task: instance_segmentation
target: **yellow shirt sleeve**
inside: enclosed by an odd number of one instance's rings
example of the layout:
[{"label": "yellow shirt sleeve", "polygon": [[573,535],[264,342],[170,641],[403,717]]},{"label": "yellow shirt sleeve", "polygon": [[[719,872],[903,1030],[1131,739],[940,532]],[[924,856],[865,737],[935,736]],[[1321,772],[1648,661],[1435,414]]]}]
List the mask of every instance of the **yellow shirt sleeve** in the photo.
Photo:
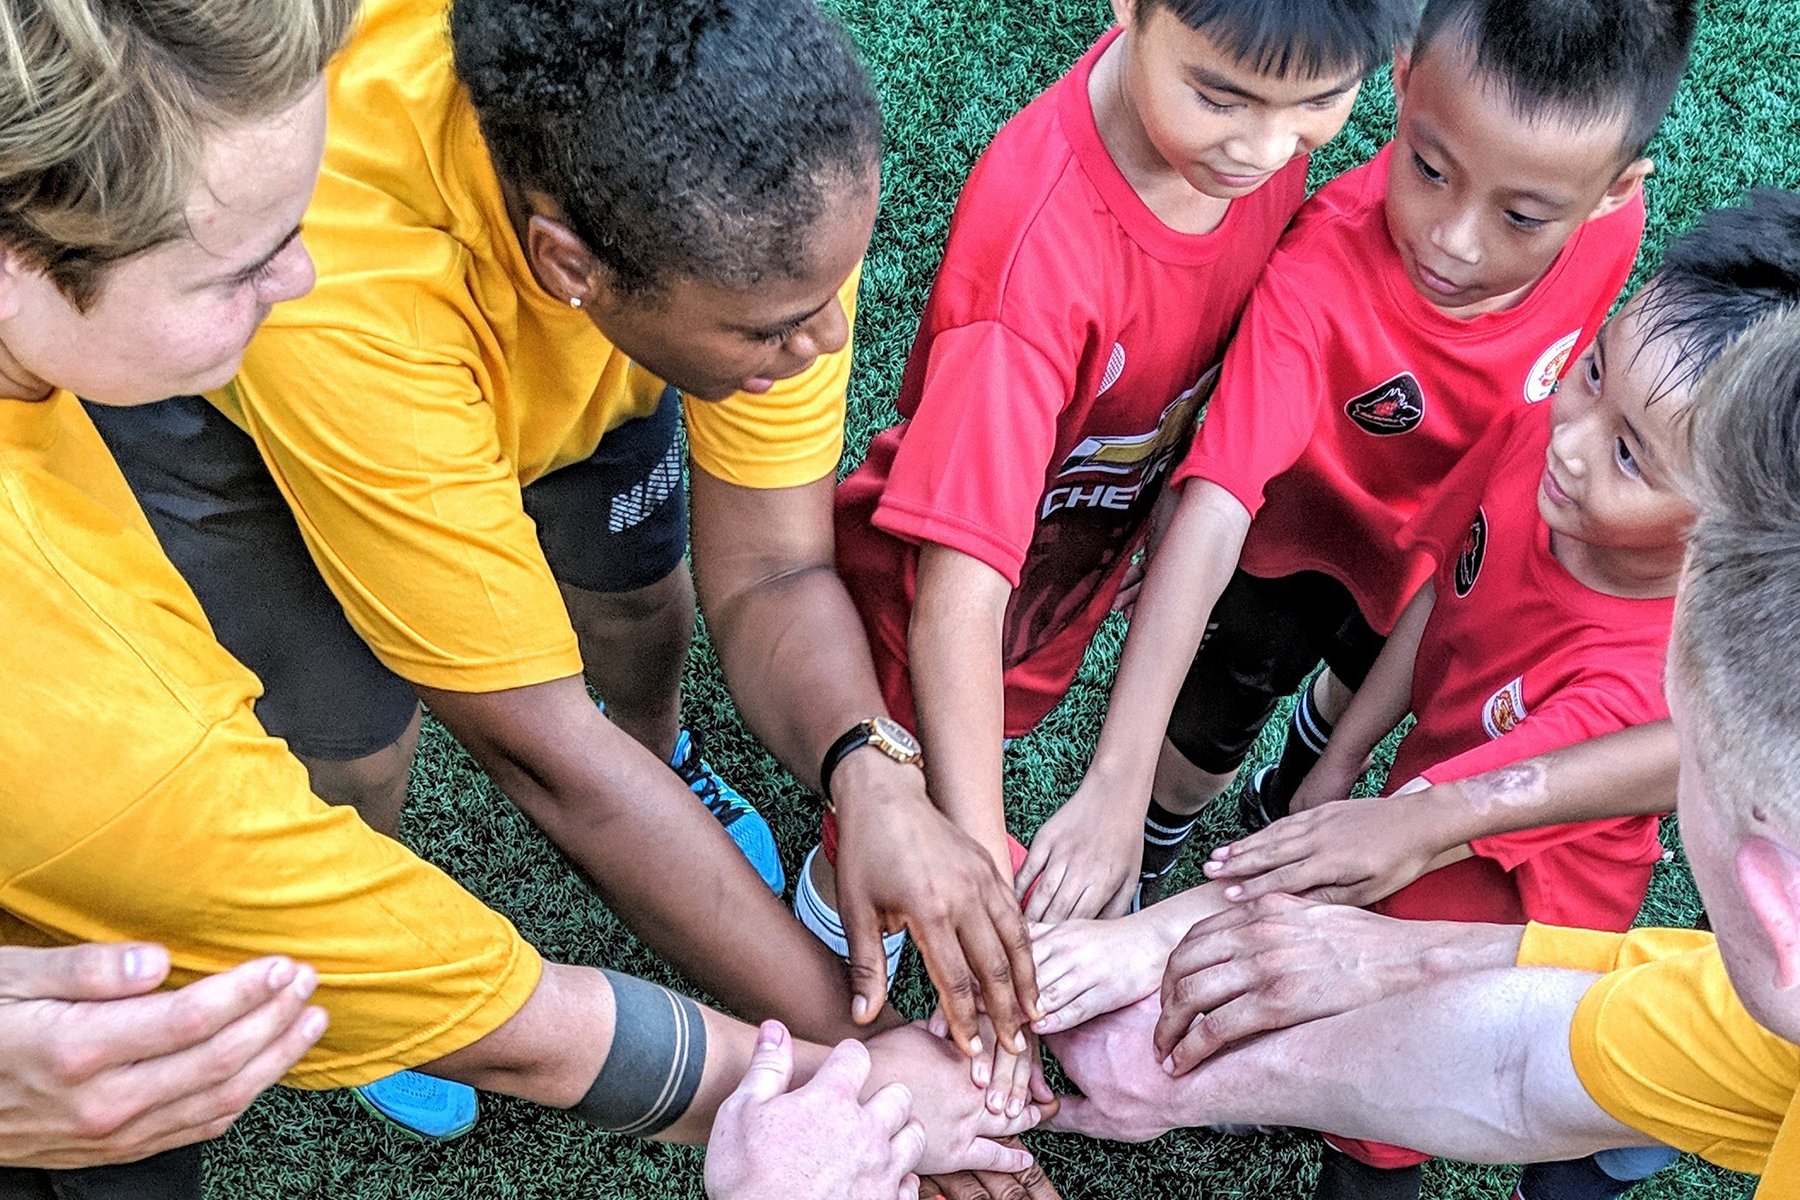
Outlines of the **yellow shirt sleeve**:
[{"label": "yellow shirt sleeve", "polygon": [[1579,1004],[1571,1028],[1571,1048],[1577,1075],[1596,1102],[1617,1120],[1673,1146],[1730,1169],[1763,1175],[1800,1083],[1800,1049],[1758,1026],[1736,997],[1716,947],[1702,948],[1615,971],[1598,980]]},{"label": "yellow shirt sleeve", "polygon": [[[721,481],[749,488],[770,489],[807,485],[836,472],[843,450],[847,392],[853,345],[847,344],[840,352],[819,358],[808,370],[760,395],[740,392],[718,403],[683,398],[690,455],[694,463]],[[862,267],[859,263],[839,292],[839,299],[853,328]]]},{"label": "yellow shirt sleeve", "polygon": [[1532,922],[1526,926],[1517,957],[1517,965],[1523,967],[1556,967],[1605,974],[1621,968],[1639,965],[1715,944],[1712,933],[1693,930],[1649,928],[1634,930],[1624,934],[1553,926]]},{"label": "yellow shirt sleeve", "polygon": [[[475,362],[431,354],[360,332],[315,328],[269,330],[252,345],[246,371],[217,400],[254,438],[323,576],[355,628],[385,665],[410,682],[453,691],[482,692],[526,686],[581,673],[581,655],[558,588],[521,501],[519,480],[501,445]],[[445,347],[454,347],[455,320],[445,320]]]}]

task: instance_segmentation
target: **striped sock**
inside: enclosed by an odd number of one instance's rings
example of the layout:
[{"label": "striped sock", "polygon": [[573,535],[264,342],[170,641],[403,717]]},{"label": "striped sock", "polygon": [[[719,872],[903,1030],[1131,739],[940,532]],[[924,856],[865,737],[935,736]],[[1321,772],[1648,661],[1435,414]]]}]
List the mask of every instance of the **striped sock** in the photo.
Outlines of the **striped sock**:
[{"label": "striped sock", "polygon": [[[811,870],[814,856],[821,852],[821,847],[815,846],[809,853],[800,871],[795,893],[794,910],[801,923],[841,958],[848,960],[850,951],[847,935],[838,912],[825,901],[813,882]],[[900,956],[906,942],[906,933],[902,932],[882,935],[888,980],[891,985],[898,967]]]},{"label": "striped sock", "polygon": [[1293,710],[1284,747],[1277,766],[1259,781],[1259,796],[1263,809],[1271,820],[1277,820],[1289,814],[1292,797],[1324,751],[1334,726],[1319,713],[1313,694],[1316,675],[1308,679]]},{"label": "striped sock", "polygon": [[1140,875],[1140,882],[1160,880],[1173,866],[1197,822],[1198,814],[1177,814],[1169,812],[1152,798],[1145,821],[1143,860]]}]

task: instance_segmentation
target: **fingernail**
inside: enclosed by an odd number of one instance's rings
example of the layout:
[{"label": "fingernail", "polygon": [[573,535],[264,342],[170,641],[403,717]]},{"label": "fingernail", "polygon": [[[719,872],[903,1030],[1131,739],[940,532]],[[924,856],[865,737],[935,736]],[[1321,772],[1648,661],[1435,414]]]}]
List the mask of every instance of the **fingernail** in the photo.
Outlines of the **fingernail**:
[{"label": "fingernail", "polygon": [[1016,1055],[1020,1055],[1024,1054],[1027,1048],[1027,1040],[1023,1032],[1019,1031],[1014,1034],[1011,1040],[1011,1051]]},{"label": "fingernail", "polygon": [[1222,863],[1217,860],[1208,860],[1202,864],[1202,869],[1204,873],[1210,876],[1215,874],[1222,869]]},{"label": "fingernail", "polygon": [[[972,1076],[976,1086],[986,1088],[991,1081],[991,1066],[985,1062],[976,1062],[973,1067]],[[990,1103],[992,1098],[990,1095]]]},{"label": "fingernail", "polygon": [[852,1008],[853,1019],[859,1022],[865,1018],[869,1005],[868,999],[864,996],[859,994],[853,999]]},{"label": "fingernail", "polygon": [[995,1115],[1003,1115],[1006,1107],[1004,1097],[990,1092],[985,1098],[985,1105],[988,1111]]},{"label": "fingernail", "polygon": [[1047,1019],[1040,1019],[1033,1022],[1031,1027],[1034,1033],[1043,1034],[1048,1032],[1049,1023]]},{"label": "fingernail", "polygon": [[295,978],[295,966],[291,960],[281,958],[271,964],[266,977],[266,981],[271,990],[279,990],[285,987]]},{"label": "fingernail", "polygon": [[307,1011],[301,1019],[300,1027],[302,1036],[309,1040],[316,1040],[321,1037],[328,1024],[328,1015],[323,1009],[315,1008]]},{"label": "fingernail", "polygon": [[1015,1096],[1007,1106],[1007,1113],[1009,1117],[1016,1118],[1022,1113],[1024,1105],[1022,1099]]},{"label": "fingernail", "polygon": [[304,1000],[310,997],[316,989],[318,982],[318,977],[316,971],[308,965],[297,970],[293,986],[294,990],[300,999]]},{"label": "fingernail", "polygon": [[1165,1074],[1172,1076],[1175,1074],[1175,1065],[1172,1056],[1164,1059],[1161,1064]]},{"label": "fingernail", "polygon": [[782,1040],[781,1035],[783,1027],[777,1022],[767,1021],[760,1026],[759,1049],[771,1050],[779,1047]]},{"label": "fingernail", "polygon": [[161,971],[165,953],[158,948],[133,946],[125,951],[122,964],[124,973],[128,979],[140,981],[155,978]]},{"label": "fingernail", "polygon": [[978,1057],[983,1053],[984,1049],[983,1043],[980,1037],[976,1036],[971,1039],[970,1045],[972,1057]]},{"label": "fingernail", "polygon": [[1244,892],[1241,886],[1233,885],[1227,887],[1224,892],[1225,897],[1229,900],[1236,900],[1242,898]]}]

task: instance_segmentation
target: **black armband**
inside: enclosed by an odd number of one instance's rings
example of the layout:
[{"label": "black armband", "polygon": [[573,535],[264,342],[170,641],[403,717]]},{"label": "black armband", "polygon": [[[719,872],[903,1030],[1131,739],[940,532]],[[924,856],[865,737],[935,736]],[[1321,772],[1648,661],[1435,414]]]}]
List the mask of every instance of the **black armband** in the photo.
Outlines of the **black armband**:
[{"label": "black armband", "polygon": [[694,1001],[648,982],[608,970],[603,972],[612,988],[615,1004],[614,1033],[607,1057],[593,1084],[571,1111],[589,1123],[606,1131],[648,1138],[668,1128],[688,1110],[698,1090],[705,1064],[707,1039],[702,1010]]}]

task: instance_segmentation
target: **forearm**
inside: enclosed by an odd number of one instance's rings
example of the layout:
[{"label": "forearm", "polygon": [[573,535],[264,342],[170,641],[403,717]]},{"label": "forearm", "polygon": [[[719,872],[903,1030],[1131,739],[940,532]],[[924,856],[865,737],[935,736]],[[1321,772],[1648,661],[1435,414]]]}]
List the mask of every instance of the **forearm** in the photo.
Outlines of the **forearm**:
[{"label": "forearm", "polygon": [[1251,519],[1237,499],[1213,483],[1197,479],[1186,483],[1169,527],[1149,565],[1127,637],[1090,772],[1100,771],[1119,781],[1119,785],[1147,798],[1166,727],[1182,684],[1200,644],[1213,606],[1233,573]]},{"label": "forearm", "polygon": [[1569,1024],[1576,1006],[1595,977],[1575,972],[1513,969],[1462,977],[1407,993],[1365,1008],[1268,1036],[1222,1054],[1183,1080],[1183,1111],[1214,1123],[1283,1123],[1354,1137],[1382,1140],[1465,1161],[1508,1162],[1573,1159],[1609,1147],[1652,1143],[1608,1117],[1588,1096],[1574,1072],[1569,1049]]},{"label": "forearm", "polygon": [[[611,909],[655,951],[707,991],[752,1020],[777,1016],[803,1037],[834,1040],[857,1032],[849,1020],[849,988],[841,963],[799,924],[762,882],[720,826],[668,768],[596,712],[577,680],[558,681],[574,691],[505,717],[493,698],[428,692],[427,701],[506,793],[578,867]],[[719,911],[732,912],[733,922],[718,922]]]},{"label": "forearm", "polygon": [[915,602],[909,630],[909,662],[930,796],[952,822],[986,849],[1004,878],[1012,876],[1002,793],[1002,744],[1004,736],[1004,696],[1001,664],[1003,620],[1011,589],[1006,579],[981,562],[944,546],[921,547]]},{"label": "forearm", "polygon": [[1419,796],[1441,806],[1447,817],[1446,835],[1464,843],[1483,837],[1525,829],[1611,817],[1668,813],[1674,809],[1678,750],[1672,722],[1664,720],[1617,731],[1461,780],[1434,785]]}]

